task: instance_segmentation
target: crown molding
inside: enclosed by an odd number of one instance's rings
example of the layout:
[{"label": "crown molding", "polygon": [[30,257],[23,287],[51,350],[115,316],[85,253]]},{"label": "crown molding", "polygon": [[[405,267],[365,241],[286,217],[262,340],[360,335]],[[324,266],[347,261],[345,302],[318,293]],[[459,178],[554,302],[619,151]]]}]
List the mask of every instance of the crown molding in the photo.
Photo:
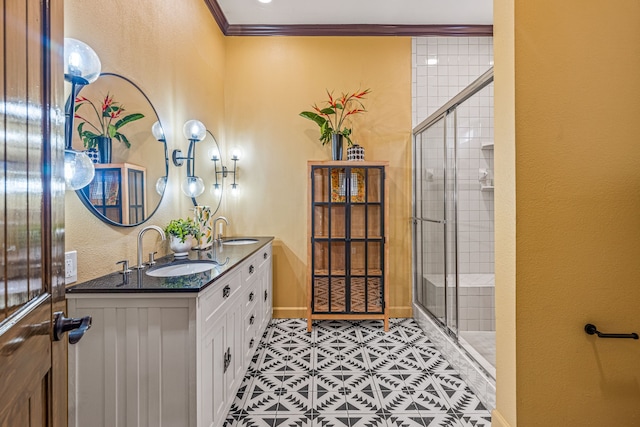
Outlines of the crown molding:
[{"label": "crown molding", "polygon": [[217,1],[218,0],[204,0],[212,15],[214,19],[223,33],[226,37],[229,26],[230,26],[224,14]]},{"label": "crown molding", "polygon": [[366,24],[331,25],[234,25],[229,23],[216,0],[204,0],[223,34],[227,36],[466,36],[470,37],[487,36],[493,36],[493,25],[388,25]]},{"label": "crown molding", "polygon": [[477,36],[493,36],[493,25],[387,25],[365,24],[349,24],[347,25],[229,25],[225,35],[230,36]]}]

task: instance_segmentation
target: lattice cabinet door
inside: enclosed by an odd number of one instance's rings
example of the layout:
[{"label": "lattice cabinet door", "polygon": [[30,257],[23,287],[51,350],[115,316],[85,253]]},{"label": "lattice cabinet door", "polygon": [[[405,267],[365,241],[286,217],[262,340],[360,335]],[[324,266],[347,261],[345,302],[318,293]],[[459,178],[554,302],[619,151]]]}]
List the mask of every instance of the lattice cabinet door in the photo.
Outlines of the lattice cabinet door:
[{"label": "lattice cabinet door", "polygon": [[108,164],[95,164],[95,177],[93,181],[81,190],[86,196],[86,203],[90,203],[92,208],[108,220],[120,224],[137,224],[143,221],[145,217],[146,201],[146,169],[141,166],[128,163]]},{"label": "lattice cabinet door", "polygon": [[312,319],[382,319],[386,330],[388,326],[386,271],[387,251],[386,247],[387,205],[385,178],[387,162],[309,162],[309,242],[308,255],[309,277],[308,300],[308,326],[311,330]]}]

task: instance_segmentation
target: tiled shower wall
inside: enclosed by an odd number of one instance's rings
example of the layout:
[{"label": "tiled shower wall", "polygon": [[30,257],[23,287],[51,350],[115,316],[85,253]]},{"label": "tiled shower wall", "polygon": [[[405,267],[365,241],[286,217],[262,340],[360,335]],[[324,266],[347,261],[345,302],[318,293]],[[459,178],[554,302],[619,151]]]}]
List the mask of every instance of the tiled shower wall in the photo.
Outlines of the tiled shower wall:
[{"label": "tiled shower wall", "polygon": [[[493,152],[489,146],[493,141],[493,83],[458,107],[457,115],[458,155],[458,238],[459,274],[494,273],[494,230],[493,226],[494,208],[493,193],[490,188],[493,183]],[[490,68],[493,64],[493,37],[417,37],[412,40],[413,64],[412,73],[413,121],[414,127],[424,120]],[[480,180],[483,176],[480,170],[487,172],[486,179]]]},{"label": "tiled shower wall", "polygon": [[494,203],[493,180],[494,165],[493,146],[493,82],[456,108],[457,120],[457,181],[458,225],[457,229],[458,239],[458,265],[460,274],[494,273]]},{"label": "tiled shower wall", "polygon": [[417,125],[490,68],[493,64],[493,37],[416,37],[412,39],[413,66],[412,73],[413,127]]}]

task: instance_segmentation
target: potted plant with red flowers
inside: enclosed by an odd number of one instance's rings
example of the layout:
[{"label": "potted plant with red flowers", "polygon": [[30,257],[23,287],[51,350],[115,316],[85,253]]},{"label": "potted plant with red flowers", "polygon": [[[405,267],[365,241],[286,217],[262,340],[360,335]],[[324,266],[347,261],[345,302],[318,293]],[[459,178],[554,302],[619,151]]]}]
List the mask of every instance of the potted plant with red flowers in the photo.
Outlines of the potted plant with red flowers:
[{"label": "potted plant with red flowers", "polygon": [[332,156],[333,160],[342,160],[342,152],[343,138],[347,140],[349,145],[353,144],[350,137],[353,129],[346,127],[345,120],[352,116],[366,111],[362,101],[371,90],[367,89],[365,90],[348,94],[343,92],[340,97],[334,97],[332,93],[327,90],[328,99],[321,108],[316,104],[313,105],[313,111],[303,111],[299,115],[313,121],[319,125],[321,134],[319,138],[323,145],[329,142],[332,142]]},{"label": "potted plant with red flowers", "polygon": [[[121,103],[114,101],[113,96],[108,93],[103,99],[99,109],[91,100],[81,96],[76,97],[75,116],[80,122],[77,127],[77,131],[84,145],[88,149],[97,148],[100,154],[100,159],[101,163],[111,163],[111,144],[113,137],[121,142],[129,149],[131,144],[125,135],[120,132],[120,128],[131,122],[144,118],[142,113],[124,114],[126,110]],[[79,109],[84,106],[89,106],[97,118],[93,122],[78,114]]]}]

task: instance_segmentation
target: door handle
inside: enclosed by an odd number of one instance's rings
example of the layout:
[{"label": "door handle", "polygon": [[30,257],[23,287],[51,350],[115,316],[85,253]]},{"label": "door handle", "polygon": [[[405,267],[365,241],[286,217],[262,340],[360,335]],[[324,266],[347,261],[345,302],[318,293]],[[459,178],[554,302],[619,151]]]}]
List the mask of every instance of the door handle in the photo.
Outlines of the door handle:
[{"label": "door handle", "polygon": [[445,220],[439,220],[424,218],[416,217],[412,217],[412,219],[414,222],[415,223],[417,221],[421,221],[433,223],[442,224],[447,224],[447,221]]},{"label": "door handle", "polygon": [[69,332],[69,336],[68,339],[70,344],[75,344],[82,338],[84,334],[91,326],[92,320],[92,316],[87,316],[80,318],[65,318],[63,312],[56,312],[55,316],[53,332],[54,337],[54,341],[60,341],[64,332]]}]

